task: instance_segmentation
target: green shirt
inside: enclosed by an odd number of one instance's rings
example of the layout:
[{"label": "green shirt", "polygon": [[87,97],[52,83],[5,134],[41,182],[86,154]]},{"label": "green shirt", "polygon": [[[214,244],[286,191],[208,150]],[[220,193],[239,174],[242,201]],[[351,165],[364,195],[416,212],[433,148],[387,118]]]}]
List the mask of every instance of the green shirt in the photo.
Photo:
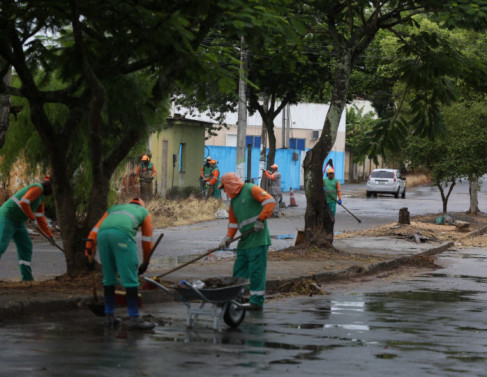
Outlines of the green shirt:
[{"label": "green shirt", "polygon": [[[242,234],[252,229],[258,217],[262,210],[262,205],[254,199],[251,193],[251,188],[256,185],[250,183],[246,183],[238,195],[232,199],[230,205],[239,225],[239,229]],[[267,224],[266,219],[264,222],[264,229],[259,232],[252,232],[240,240],[237,247],[239,249],[246,249],[260,246],[271,245],[270,233]]]},{"label": "green shirt", "polygon": [[338,180],[337,178],[329,179],[328,177],[324,179],[324,183],[326,194],[327,201],[333,202],[333,199],[329,198],[329,194],[332,198],[337,198],[337,184]]},{"label": "green shirt", "polygon": [[120,204],[112,206],[108,210],[108,216],[103,221],[99,228],[99,232],[108,229],[117,229],[128,235],[135,241],[135,238],[137,231],[142,224],[149,213],[147,209],[137,204],[130,203],[128,204]]},{"label": "green shirt", "polygon": [[42,184],[37,183],[30,185],[23,188],[16,193],[3,204],[0,208],[0,216],[3,216],[17,223],[22,223],[28,220],[28,218],[20,206],[20,201],[22,198],[31,187],[36,186],[40,187],[43,193],[34,201],[29,204],[32,211],[33,212],[37,211],[36,210],[44,200],[44,190]]}]

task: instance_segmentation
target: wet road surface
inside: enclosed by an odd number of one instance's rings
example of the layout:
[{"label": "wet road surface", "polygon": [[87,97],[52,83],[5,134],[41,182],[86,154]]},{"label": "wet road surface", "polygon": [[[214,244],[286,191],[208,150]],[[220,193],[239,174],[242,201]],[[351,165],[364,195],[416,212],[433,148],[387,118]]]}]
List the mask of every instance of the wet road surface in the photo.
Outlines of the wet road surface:
[{"label": "wet road surface", "polygon": [[[253,375],[272,376],[284,375],[301,376],[484,376],[487,363],[487,316],[487,250],[483,249],[449,250],[436,260],[443,268],[412,277],[389,280],[378,279],[359,285],[332,289],[328,295],[268,300],[264,313],[249,313],[238,329],[230,329],[223,324],[222,331],[213,331],[211,317],[200,318],[193,329],[186,329],[186,309],[180,302],[145,306],[143,313],[151,315],[161,323],[153,332],[145,333],[103,329],[102,320],[87,311],[58,314],[20,322],[1,322],[0,335],[3,343],[0,361],[3,376],[17,376],[21,373],[33,376],[245,376]],[[125,314],[124,309],[118,309],[121,316]]]}]

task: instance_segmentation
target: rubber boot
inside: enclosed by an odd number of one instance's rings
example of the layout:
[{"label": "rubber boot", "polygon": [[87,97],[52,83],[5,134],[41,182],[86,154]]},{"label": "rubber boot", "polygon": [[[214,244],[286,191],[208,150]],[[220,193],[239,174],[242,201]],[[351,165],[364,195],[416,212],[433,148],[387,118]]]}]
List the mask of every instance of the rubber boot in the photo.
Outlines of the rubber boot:
[{"label": "rubber boot", "polygon": [[33,281],[34,279],[32,273],[31,267],[28,265],[24,264],[20,264],[19,267],[22,281]]},{"label": "rubber boot", "polygon": [[106,315],[111,315],[112,317],[114,313],[115,301],[115,286],[104,286],[104,310]]},{"label": "rubber boot", "polygon": [[132,287],[130,288],[126,288],[127,305],[128,313],[130,317],[129,321],[127,323],[127,330],[149,330],[154,328],[156,324],[152,322],[145,321],[139,317],[138,306],[138,287]]}]

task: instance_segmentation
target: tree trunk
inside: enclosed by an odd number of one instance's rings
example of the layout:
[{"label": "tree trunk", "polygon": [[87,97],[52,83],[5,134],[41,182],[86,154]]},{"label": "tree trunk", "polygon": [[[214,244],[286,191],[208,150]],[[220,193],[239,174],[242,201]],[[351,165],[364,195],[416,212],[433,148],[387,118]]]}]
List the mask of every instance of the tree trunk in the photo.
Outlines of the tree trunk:
[{"label": "tree trunk", "polygon": [[408,210],[408,208],[404,207],[405,208],[401,208],[399,212],[399,218],[398,223],[407,225],[410,224],[410,214]]},{"label": "tree trunk", "polygon": [[478,177],[476,176],[472,176],[474,177],[470,177],[469,182],[470,205],[470,206],[467,212],[468,214],[477,215],[479,211],[478,204],[478,194],[479,188]]},{"label": "tree trunk", "polygon": [[[0,149],[3,147],[5,140],[6,133],[9,127],[10,103],[10,95],[4,95],[0,94]],[[6,75],[2,78],[1,78],[6,85],[10,86],[12,77],[12,70],[10,66]]]},{"label": "tree trunk", "polygon": [[[443,215],[447,214],[447,206],[449,198],[454,186],[455,186],[456,182],[451,182],[447,192],[445,195],[445,190],[441,184],[442,183],[437,183],[435,184],[439,189],[441,195]],[[446,185],[449,183],[447,181]]]},{"label": "tree trunk", "polygon": [[323,176],[322,171],[325,158],[331,150],[336,139],[340,120],[345,106],[352,66],[351,61],[351,56],[345,52],[340,56],[335,75],[333,86],[333,91],[329,109],[326,116],[322,133],[317,143],[312,149],[307,152],[303,163],[304,173],[304,182],[307,204],[305,215],[305,232],[304,236],[305,242],[321,245],[325,247],[329,247],[333,244],[334,225],[335,219],[327,204],[323,188]]}]

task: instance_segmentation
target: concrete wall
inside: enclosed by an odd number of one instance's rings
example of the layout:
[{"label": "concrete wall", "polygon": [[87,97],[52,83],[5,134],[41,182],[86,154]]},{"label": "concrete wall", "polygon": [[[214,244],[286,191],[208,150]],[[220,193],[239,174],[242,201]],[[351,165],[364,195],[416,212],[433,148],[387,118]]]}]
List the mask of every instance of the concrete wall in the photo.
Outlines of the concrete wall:
[{"label": "concrete wall", "polygon": [[150,145],[152,156],[151,162],[155,165],[157,176],[154,182],[154,192],[164,197],[167,191],[174,187],[199,187],[199,173],[205,148],[204,144],[205,140],[205,127],[206,123],[182,119],[170,119],[161,131],[152,135],[150,139]]},{"label": "concrete wall", "polygon": [[[304,185],[302,162],[306,152],[287,149],[277,149],[276,152],[275,162],[279,167],[281,174],[281,189],[284,193],[290,191],[291,186],[293,190],[301,189]],[[236,147],[212,146],[206,145],[206,153],[210,155],[213,159],[217,160],[220,171],[220,175],[230,172],[235,172],[236,168]],[[331,158],[333,159],[337,178],[344,184],[344,174],[345,154],[342,152],[336,152],[332,151],[326,158],[324,164]],[[257,184],[261,175],[261,171],[259,171],[260,148],[252,148],[251,163],[251,172],[250,177]],[[246,153],[246,168],[247,166],[248,147]],[[200,162],[200,168],[203,164],[204,156]],[[246,173],[246,180],[248,178]]]}]

